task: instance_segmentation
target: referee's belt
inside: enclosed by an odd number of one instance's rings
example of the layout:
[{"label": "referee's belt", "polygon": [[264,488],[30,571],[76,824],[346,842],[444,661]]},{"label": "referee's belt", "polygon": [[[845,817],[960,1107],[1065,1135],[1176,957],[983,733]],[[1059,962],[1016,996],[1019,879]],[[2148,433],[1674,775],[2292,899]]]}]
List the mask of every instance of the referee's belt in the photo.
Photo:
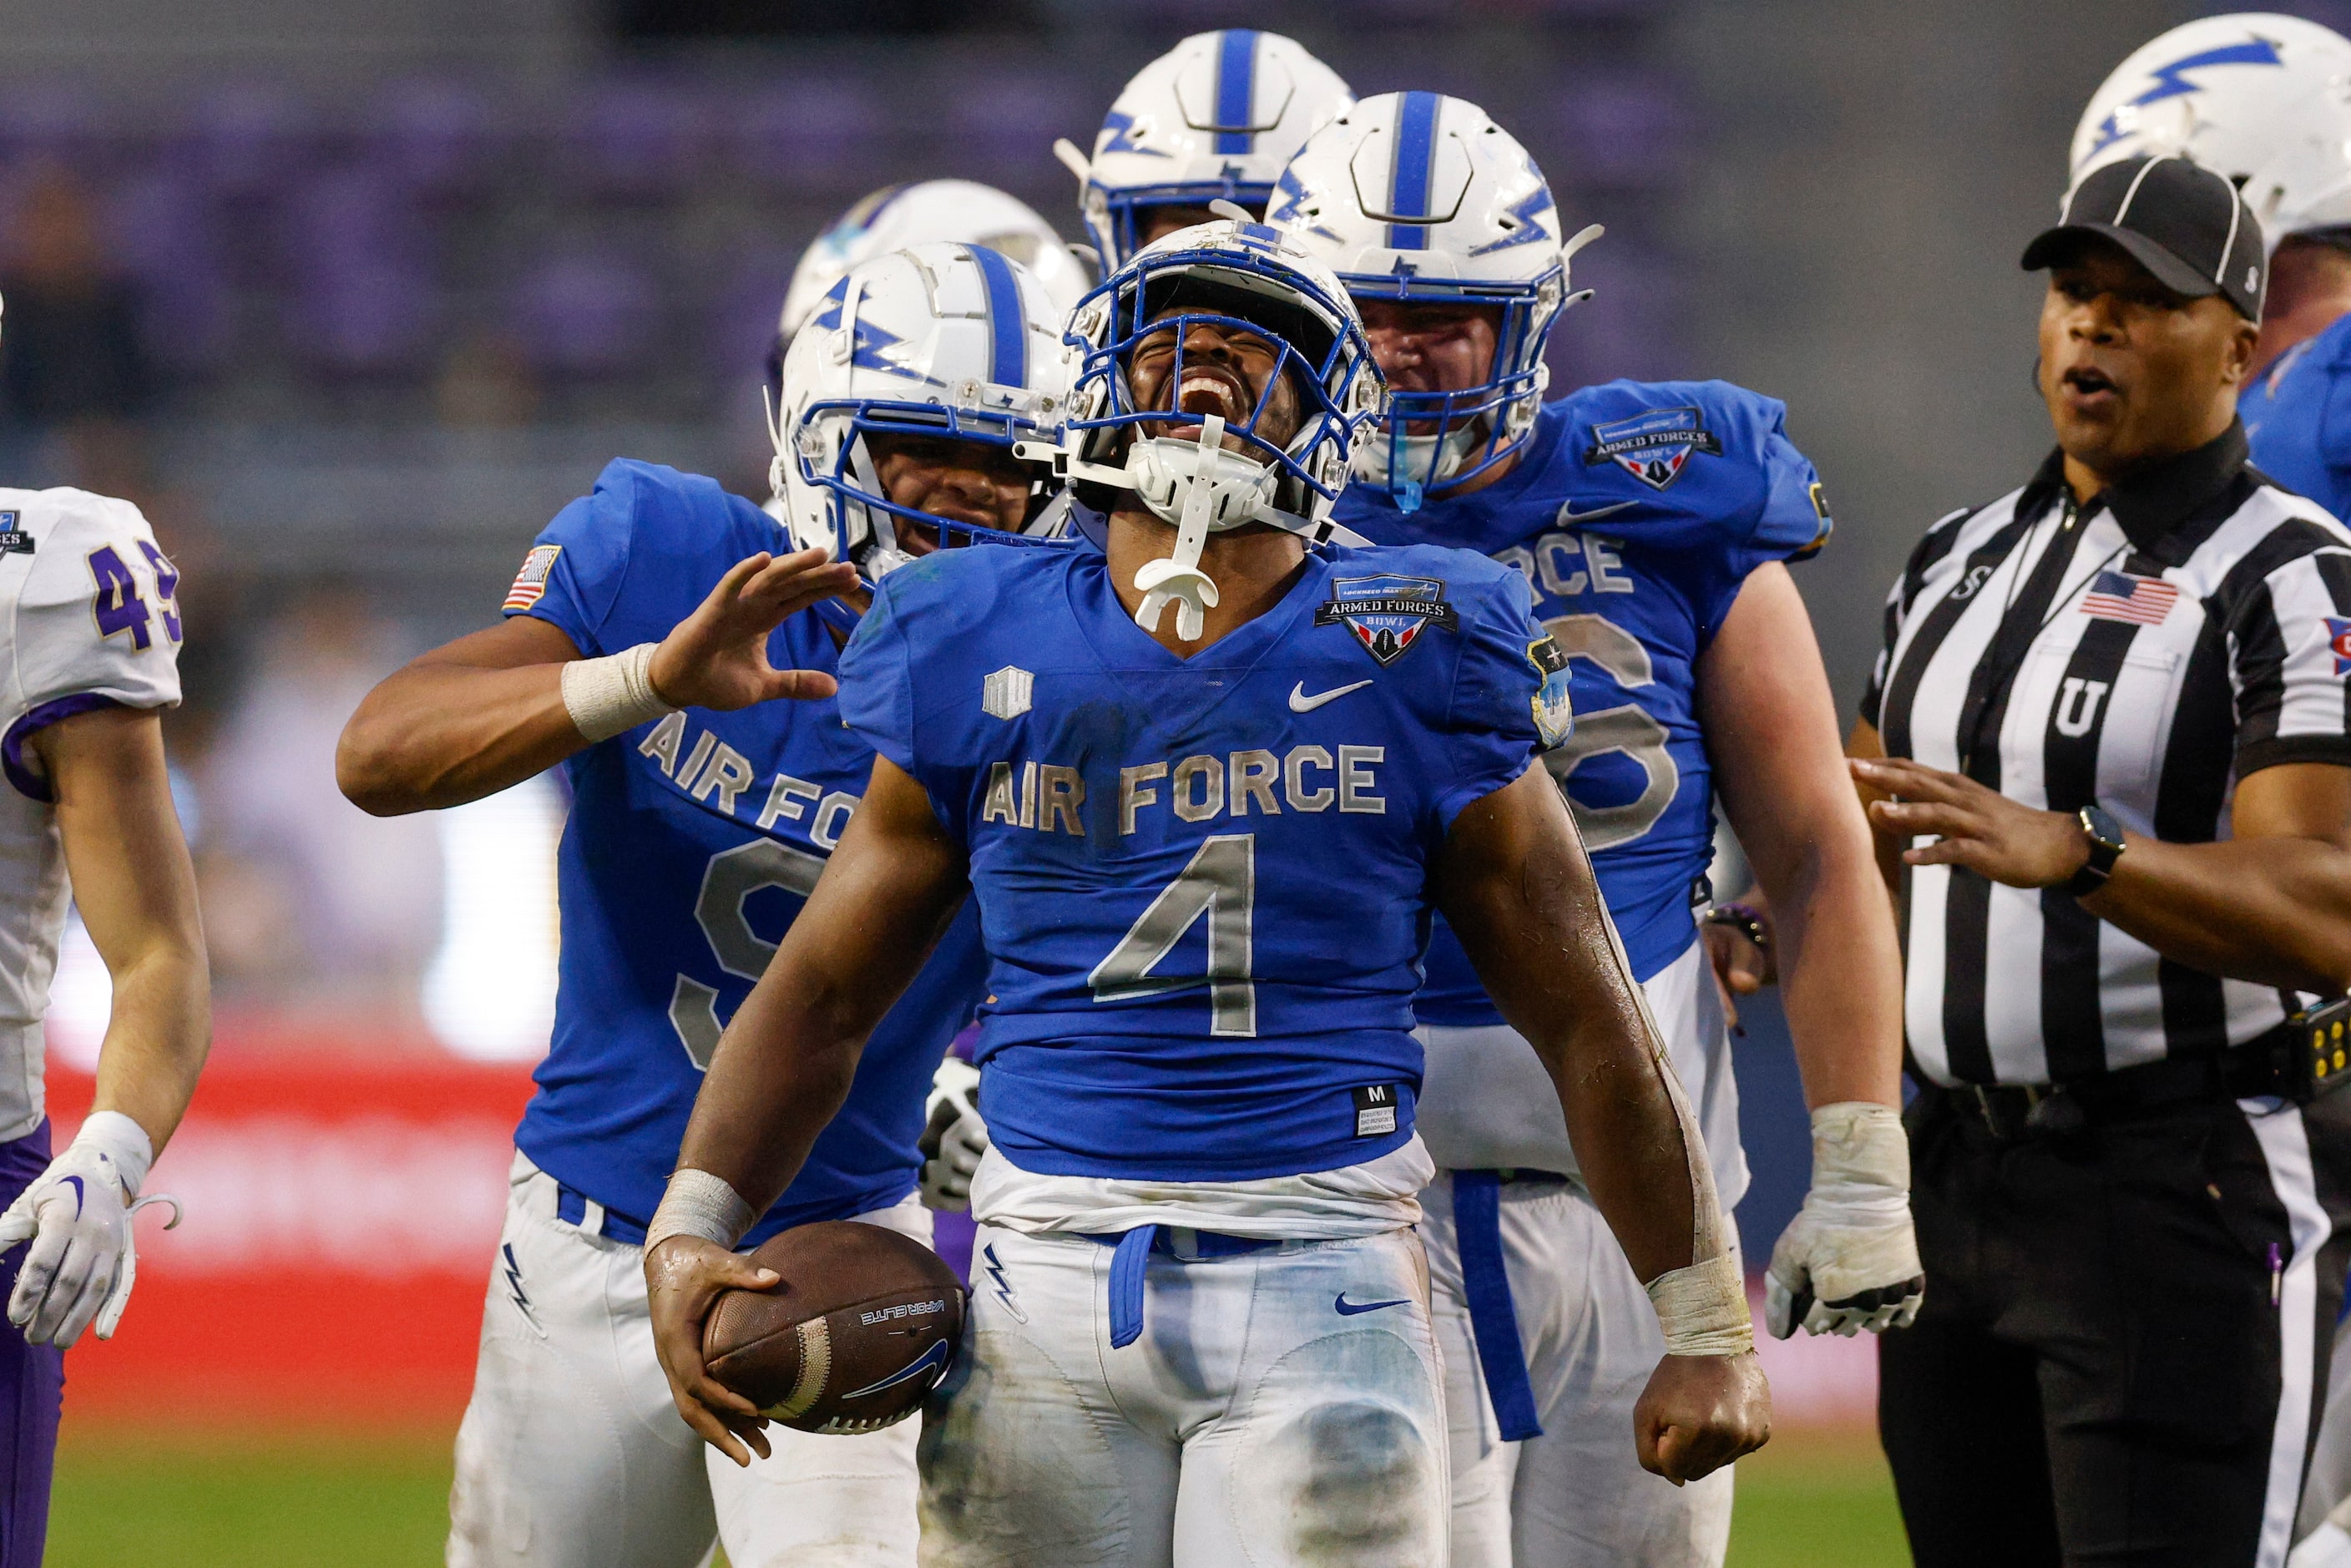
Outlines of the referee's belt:
[{"label": "referee's belt", "polygon": [[2072,1133],[2097,1123],[2174,1104],[2273,1096],[2301,1101],[2312,1097],[2311,1079],[2298,1071],[2292,1051],[2300,1032],[2290,1024],[2220,1052],[2167,1058],[2050,1085],[1982,1085],[1933,1086],[1953,1106],[1981,1124],[1997,1138],[2007,1141]]}]

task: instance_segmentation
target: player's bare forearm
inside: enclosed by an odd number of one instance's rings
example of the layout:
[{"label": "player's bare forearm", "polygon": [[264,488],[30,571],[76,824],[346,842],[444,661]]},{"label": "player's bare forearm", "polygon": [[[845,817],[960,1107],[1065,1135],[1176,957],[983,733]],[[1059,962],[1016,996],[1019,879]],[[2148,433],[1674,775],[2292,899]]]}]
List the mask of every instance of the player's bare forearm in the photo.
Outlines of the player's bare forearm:
[{"label": "player's bare forearm", "polygon": [[208,966],[192,866],[172,802],[159,718],[153,711],[109,708],[76,716],[36,733],[31,745],[54,793],[68,869],[85,925],[113,981],[111,1009],[99,1062],[93,1110],[120,1112],[139,1123],[159,1155],[185,1113],[209,1047],[211,1030]]},{"label": "player's bare forearm", "polygon": [[1773,937],[1785,1009],[1810,1105],[1863,1102],[1898,1105],[1901,1038],[1901,979],[1892,909],[1870,831],[1844,763],[1830,688],[1802,601],[1786,567],[1773,562],[1752,572],[1698,667],[1699,717],[1726,809],[1773,914]]},{"label": "player's bare forearm", "polygon": [[378,685],[364,699],[343,731],[337,753],[338,783],[348,799],[374,815],[393,815],[463,804],[512,786],[559,762],[588,744],[570,717],[562,695],[561,665],[580,656],[569,637],[552,623],[528,616],[517,616],[422,655]]},{"label": "player's bare forearm", "polygon": [[795,1176],[816,1138],[847,1096],[866,1038],[909,985],[968,889],[964,852],[943,832],[921,786],[885,758],[877,758],[866,795],[807,904],[761,978],[728,1025],[710,1065],[680,1151],[679,1164],[725,1179],[754,1212],[764,1212]]},{"label": "player's bare forearm", "polygon": [[1671,1071],[1606,913],[1580,837],[1555,785],[1540,767],[1460,812],[1440,856],[1435,879],[1438,903],[1505,1019],[1532,1043],[1556,1084],[1583,1178],[1640,1280],[1647,1281],[1694,1262],[1694,1172],[1703,1172],[1704,1150],[1688,1145],[1667,1076]]}]

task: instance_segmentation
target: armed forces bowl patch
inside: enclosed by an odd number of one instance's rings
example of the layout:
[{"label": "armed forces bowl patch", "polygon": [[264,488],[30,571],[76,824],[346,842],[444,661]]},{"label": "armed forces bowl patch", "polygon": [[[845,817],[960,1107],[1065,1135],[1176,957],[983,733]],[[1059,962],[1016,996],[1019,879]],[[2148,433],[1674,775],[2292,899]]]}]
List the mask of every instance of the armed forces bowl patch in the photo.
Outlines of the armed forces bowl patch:
[{"label": "armed forces bowl patch", "polygon": [[1593,425],[1593,443],[1583,458],[1587,466],[1614,462],[1643,483],[1660,492],[1675,483],[1693,453],[1721,454],[1719,439],[1704,426],[1702,411],[1694,406],[1648,410],[1632,418]]},{"label": "armed forces bowl patch", "polygon": [[562,548],[559,545],[543,545],[533,548],[528,554],[501,607],[504,612],[528,611],[543,596],[548,580]]},{"label": "armed forces bowl patch", "polygon": [[1445,584],[1441,580],[1412,578],[1394,573],[1332,580],[1332,598],[1315,611],[1314,625],[1344,624],[1382,668],[1393,664],[1416,644],[1426,626],[1435,624],[1451,632],[1458,630],[1458,613],[1444,597]]},{"label": "armed forces bowl patch", "polygon": [[1567,658],[1552,635],[1547,634],[1528,645],[1527,654],[1541,678],[1531,702],[1533,717],[1541,744],[1547,750],[1563,744],[1573,733],[1573,722],[1571,696],[1572,680]]},{"label": "armed forces bowl patch", "polygon": [[36,542],[32,535],[22,527],[21,514],[17,509],[0,510],[0,554],[23,553],[35,554]]}]

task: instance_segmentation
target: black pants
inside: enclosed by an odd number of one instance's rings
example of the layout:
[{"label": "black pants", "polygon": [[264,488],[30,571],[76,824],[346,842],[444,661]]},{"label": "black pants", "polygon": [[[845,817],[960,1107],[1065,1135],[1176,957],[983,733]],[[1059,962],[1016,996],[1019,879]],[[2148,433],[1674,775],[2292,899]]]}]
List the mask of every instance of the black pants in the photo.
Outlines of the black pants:
[{"label": "black pants", "polygon": [[2257,1117],[2231,1101],[2183,1103],[2104,1121],[2081,1132],[2004,1144],[1945,1096],[1930,1091],[1910,1109],[1914,1206],[1928,1291],[1916,1324],[1881,1339],[1880,1427],[1916,1562],[1923,1568],[2026,1568],[2120,1564],[2212,1568],[2281,1560],[2326,1380],[2326,1364],[2351,1243],[2351,1092]]}]

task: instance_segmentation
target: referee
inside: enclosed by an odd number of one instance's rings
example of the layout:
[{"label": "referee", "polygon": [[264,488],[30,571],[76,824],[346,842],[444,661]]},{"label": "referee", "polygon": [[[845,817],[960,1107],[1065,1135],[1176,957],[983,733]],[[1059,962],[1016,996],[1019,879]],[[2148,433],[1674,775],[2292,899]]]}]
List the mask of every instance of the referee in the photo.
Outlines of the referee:
[{"label": "referee", "polygon": [[2022,261],[2051,275],[2039,321],[2039,380],[2059,446],[2022,488],[1930,528],[1889,598],[1886,644],[1850,746],[1890,879],[1908,867],[1907,1019],[1915,1214],[1929,1291],[1915,1326],[1882,1339],[1880,1421],[1915,1558],[1924,1568],[2088,1564],[2279,1564],[2286,1553],[2351,1238],[2351,1092],[2313,1097],[2292,1080],[2285,1019],[2351,977],[2351,532],[2250,467],[2233,406],[2252,353],[2265,277],[2259,225],[2226,179],[2182,160],[2137,158],[2092,173]]}]

